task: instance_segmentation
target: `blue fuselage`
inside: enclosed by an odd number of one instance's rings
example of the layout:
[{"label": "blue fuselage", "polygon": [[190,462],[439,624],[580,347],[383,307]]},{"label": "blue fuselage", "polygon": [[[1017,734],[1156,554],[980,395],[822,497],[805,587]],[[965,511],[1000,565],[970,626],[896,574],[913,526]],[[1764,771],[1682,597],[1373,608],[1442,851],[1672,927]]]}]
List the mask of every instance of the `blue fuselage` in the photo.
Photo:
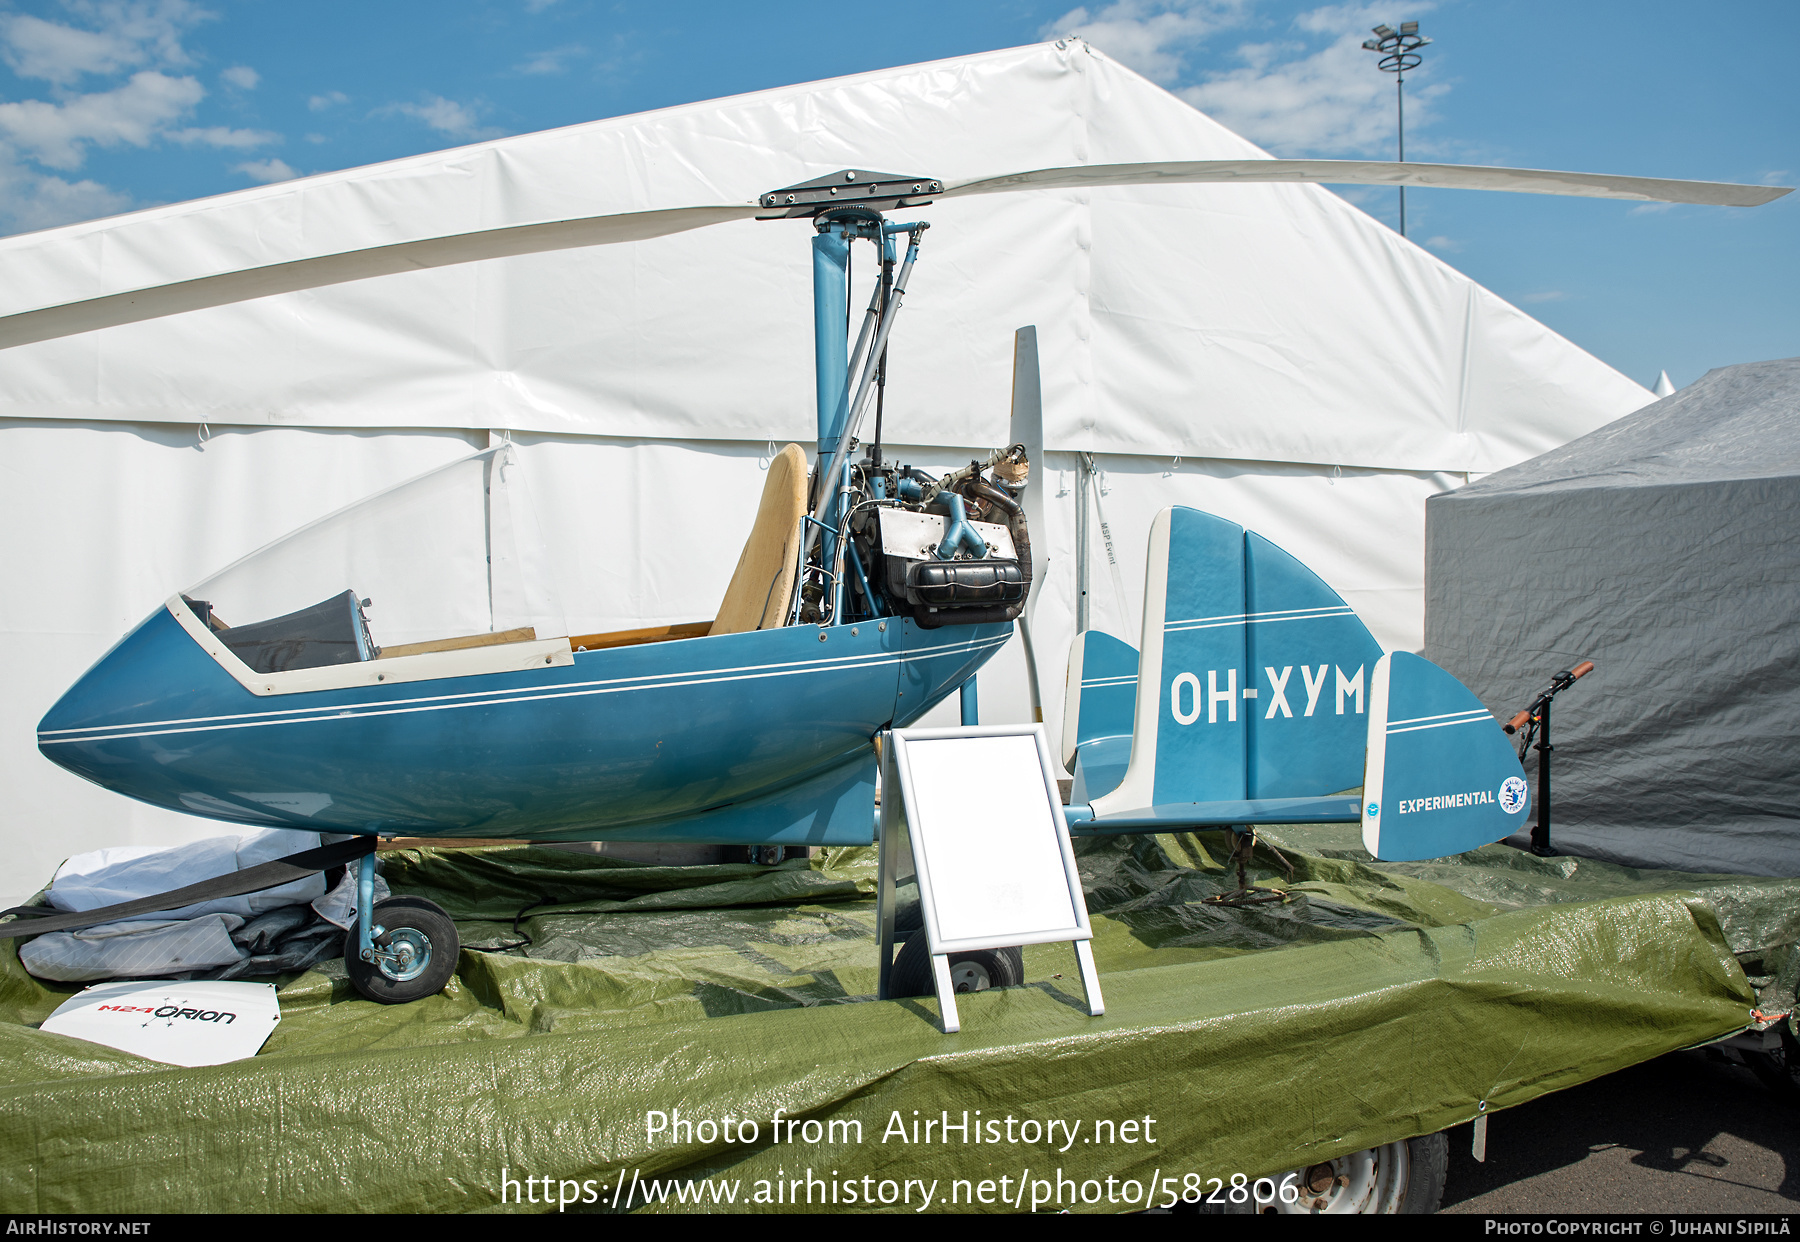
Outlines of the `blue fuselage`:
[{"label": "blue fuselage", "polygon": [[[571,665],[395,684],[258,696],[238,682],[161,608],[72,686],[39,724],[39,747],[50,760],[106,788],[172,810],[253,825],[433,837],[844,842],[869,840],[873,737],[881,728],[910,724],[978,669],[1011,636],[1011,624],[925,629],[900,618],[825,628],[799,626],[575,653]],[[843,803],[840,814],[808,817],[807,805],[824,797]]]}]

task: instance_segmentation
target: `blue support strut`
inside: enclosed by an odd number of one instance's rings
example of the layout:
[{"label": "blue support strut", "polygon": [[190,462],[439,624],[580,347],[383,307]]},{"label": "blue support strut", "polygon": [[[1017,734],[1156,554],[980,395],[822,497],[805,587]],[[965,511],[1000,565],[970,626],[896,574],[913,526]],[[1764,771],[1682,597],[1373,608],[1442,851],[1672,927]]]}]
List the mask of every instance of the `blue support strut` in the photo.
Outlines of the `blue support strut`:
[{"label": "blue support strut", "polygon": [[841,226],[834,225],[812,238],[813,265],[817,430],[817,450],[821,464],[833,454],[847,413],[848,351],[846,333],[848,298],[847,275],[849,247]]},{"label": "blue support strut", "polygon": [[841,225],[833,225],[813,237],[813,261],[818,485],[830,495],[823,513],[825,529],[820,564],[829,567],[836,559],[837,493],[841,486],[842,464],[832,460],[847,417],[848,353],[846,334],[849,242]]}]

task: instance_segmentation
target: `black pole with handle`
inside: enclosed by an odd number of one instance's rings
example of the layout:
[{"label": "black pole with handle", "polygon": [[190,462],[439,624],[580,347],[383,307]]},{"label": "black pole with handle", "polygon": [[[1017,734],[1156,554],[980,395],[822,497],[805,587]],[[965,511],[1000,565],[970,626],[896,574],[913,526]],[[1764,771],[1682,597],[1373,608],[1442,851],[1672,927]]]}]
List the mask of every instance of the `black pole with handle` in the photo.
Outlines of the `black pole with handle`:
[{"label": "black pole with handle", "polygon": [[1594,669],[1593,661],[1583,661],[1572,669],[1555,673],[1548,689],[1527,708],[1515,715],[1503,728],[1510,735],[1522,728],[1526,731],[1520,747],[1519,757],[1522,763],[1528,750],[1535,748],[1538,754],[1538,776],[1536,822],[1531,834],[1530,852],[1539,856],[1552,856],[1556,853],[1551,843],[1551,715],[1552,702],[1557,694]]}]

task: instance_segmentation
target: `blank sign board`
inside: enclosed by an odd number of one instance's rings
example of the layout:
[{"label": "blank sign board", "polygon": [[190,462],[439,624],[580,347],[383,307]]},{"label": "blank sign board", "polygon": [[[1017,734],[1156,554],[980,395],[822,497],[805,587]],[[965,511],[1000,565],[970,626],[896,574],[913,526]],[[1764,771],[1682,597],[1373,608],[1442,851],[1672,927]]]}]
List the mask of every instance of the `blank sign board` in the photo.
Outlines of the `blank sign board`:
[{"label": "blank sign board", "polygon": [[1065,858],[1065,834],[1058,831],[1061,809],[1050,799],[1034,734],[903,739],[899,752],[903,779],[908,782],[907,815],[926,910],[935,916],[934,942],[942,950],[1066,940],[1087,933],[1068,880],[1072,859]]},{"label": "blank sign board", "polygon": [[894,890],[900,837],[909,840],[916,870],[921,912],[946,1033],[959,1030],[951,954],[1071,940],[1092,1015],[1105,1012],[1089,943],[1091,931],[1042,724],[944,729],[894,730],[885,735],[879,891],[882,996],[887,995],[894,931]]}]

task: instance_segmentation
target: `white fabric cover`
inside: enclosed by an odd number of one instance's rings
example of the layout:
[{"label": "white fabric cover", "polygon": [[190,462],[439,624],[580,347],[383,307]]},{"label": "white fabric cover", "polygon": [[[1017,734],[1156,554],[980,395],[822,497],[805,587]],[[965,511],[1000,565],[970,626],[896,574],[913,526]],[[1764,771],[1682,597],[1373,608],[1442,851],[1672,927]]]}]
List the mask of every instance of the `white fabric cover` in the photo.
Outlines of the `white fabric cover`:
[{"label": "white fabric cover", "polygon": [[231,933],[244,924],[242,917],[225,914],[210,914],[188,919],[119,922],[71,932],[51,933],[37,937],[19,947],[19,959],[29,973],[39,978],[68,982],[83,982],[119,978],[149,978],[233,965],[249,955],[234,943]]},{"label": "white fabric cover", "polygon": [[[109,847],[68,858],[58,870],[46,898],[55,909],[74,912],[92,910],[182,888],[320,846],[319,833],[254,829],[240,835],[220,836],[172,847],[140,846]],[[259,892],[202,902],[170,910],[135,916],[133,924],[169,919],[191,919],[208,914],[229,914],[245,919],[277,907],[310,901],[326,894],[322,875],[315,875]]]}]

